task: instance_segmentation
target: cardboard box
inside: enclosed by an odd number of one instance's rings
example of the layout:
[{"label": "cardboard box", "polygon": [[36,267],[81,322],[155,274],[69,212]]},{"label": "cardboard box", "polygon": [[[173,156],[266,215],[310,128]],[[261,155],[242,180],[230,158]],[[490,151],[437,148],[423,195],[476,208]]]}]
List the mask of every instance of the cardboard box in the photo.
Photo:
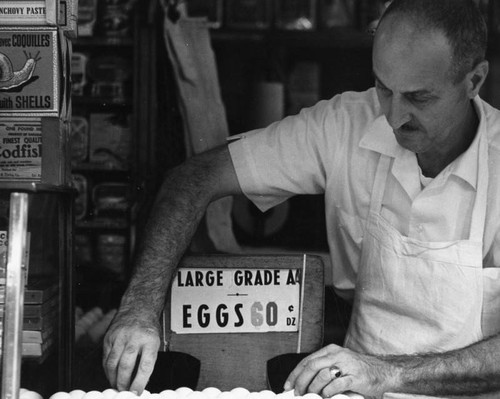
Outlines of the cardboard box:
[{"label": "cardboard box", "polygon": [[51,0],[2,0],[0,3],[0,26],[8,25],[13,26],[27,25],[31,26],[36,25],[43,25],[58,26],[70,37],[75,38],[77,34],[78,4],[78,0],[61,0],[57,1]]},{"label": "cardboard box", "polygon": [[57,28],[43,27],[10,28],[2,27],[0,31],[0,67],[2,71],[2,77],[0,81],[0,116],[58,116],[67,112],[67,99],[64,99],[69,83],[61,84],[61,80],[67,80],[64,75],[68,75],[66,58],[70,56],[70,45],[64,35],[60,35]]},{"label": "cardboard box", "polygon": [[69,161],[66,152],[68,147],[69,129],[69,122],[54,118],[35,118],[13,119],[2,118],[0,122],[0,181],[18,181],[35,182],[58,185],[66,185],[69,178]]},{"label": "cardboard box", "polygon": [[0,4],[0,25],[57,25],[59,17],[58,14],[59,3],[53,0],[3,0]]},{"label": "cardboard box", "polygon": [[11,119],[0,119],[0,181],[10,180],[33,181],[41,181],[42,150],[42,126],[41,119],[27,119],[23,120]]}]

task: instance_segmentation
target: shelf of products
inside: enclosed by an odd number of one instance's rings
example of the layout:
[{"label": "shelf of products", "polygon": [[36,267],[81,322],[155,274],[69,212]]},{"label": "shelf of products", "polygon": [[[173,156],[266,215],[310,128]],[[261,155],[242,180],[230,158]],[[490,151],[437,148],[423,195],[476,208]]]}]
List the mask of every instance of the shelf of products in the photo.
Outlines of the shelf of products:
[{"label": "shelf of products", "polygon": [[[85,314],[95,313],[96,308],[104,315],[117,307],[131,272],[131,260],[135,245],[137,222],[136,212],[141,200],[140,166],[137,162],[139,148],[137,127],[140,116],[136,101],[139,75],[138,66],[138,34],[144,9],[128,7],[134,2],[103,2],[89,0],[80,3],[79,36],[73,43],[72,72],[72,100],[73,106],[71,156],[72,183],[78,194],[75,199],[75,245],[76,283],[75,306]],[[78,339],[76,344],[77,354],[77,369],[81,370],[87,360],[83,354],[101,350],[99,340]],[[86,373],[78,372],[76,384],[82,384]]]},{"label": "shelf of products", "polygon": [[[49,19],[57,15],[57,2],[41,2],[46,11],[26,20],[22,8],[30,5],[19,5],[21,12],[13,14],[5,13],[0,16],[0,36],[3,58],[8,59],[16,72],[26,67],[27,74],[13,74],[0,92],[1,141],[0,176],[0,297],[2,344],[2,397],[17,397],[16,391],[20,386],[31,389],[45,395],[55,390],[66,389],[70,386],[73,364],[73,267],[72,260],[73,204],[74,190],[69,183],[69,162],[67,154],[71,114],[69,69],[71,53],[70,38],[75,36],[75,3],[67,2],[67,18],[59,27],[49,23]],[[26,232],[20,246],[11,227],[20,216],[26,220]],[[6,254],[25,246],[21,264],[7,263]],[[19,298],[14,309],[9,294],[15,291]],[[20,197],[26,205],[18,212],[13,212]],[[22,279],[16,283],[10,278],[15,273],[22,273]],[[15,40],[24,40],[23,47],[14,45]],[[18,337],[15,344],[10,340],[14,336]]]}]

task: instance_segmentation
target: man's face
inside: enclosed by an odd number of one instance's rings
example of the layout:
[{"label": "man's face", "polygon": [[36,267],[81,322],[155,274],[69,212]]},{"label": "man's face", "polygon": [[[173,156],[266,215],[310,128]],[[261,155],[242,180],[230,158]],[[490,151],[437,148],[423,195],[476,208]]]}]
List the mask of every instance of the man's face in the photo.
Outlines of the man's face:
[{"label": "man's face", "polygon": [[393,130],[398,143],[403,147],[415,153],[441,154],[452,148],[454,144],[461,140],[470,103],[467,93],[465,81],[456,83],[450,69],[453,61],[451,47],[442,32],[419,29],[396,14],[384,20],[378,29],[375,39],[373,53],[373,67],[378,98],[384,114]]}]

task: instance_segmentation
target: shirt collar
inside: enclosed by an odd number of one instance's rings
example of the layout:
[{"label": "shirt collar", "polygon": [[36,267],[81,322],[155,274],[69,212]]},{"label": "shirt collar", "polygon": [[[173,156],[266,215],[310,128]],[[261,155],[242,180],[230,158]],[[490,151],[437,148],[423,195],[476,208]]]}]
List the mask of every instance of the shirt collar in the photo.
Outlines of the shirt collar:
[{"label": "shirt collar", "polygon": [[[472,100],[479,119],[479,124],[477,133],[472,143],[468,149],[449,165],[449,173],[453,174],[469,183],[474,188],[476,188],[477,182],[479,151],[479,138],[482,136],[486,137],[486,121],[483,104],[478,95]],[[360,147],[370,150],[395,158],[402,158],[408,151],[399,145],[396,140],[393,132],[384,115],[382,113],[373,121],[360,141]]]}]

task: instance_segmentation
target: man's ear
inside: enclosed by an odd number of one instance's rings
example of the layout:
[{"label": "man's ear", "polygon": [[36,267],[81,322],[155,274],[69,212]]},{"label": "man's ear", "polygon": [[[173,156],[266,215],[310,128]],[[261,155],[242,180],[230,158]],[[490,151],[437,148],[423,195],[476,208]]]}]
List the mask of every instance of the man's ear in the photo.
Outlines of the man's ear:
[{"label": "man's ear", "polygon": [[488,61],[484,60],[477,65],[473,70],[468,73],[466,78],[468,83],[467,88],[468,86],[468,94],[469,98],[474,98],[479,92],[487,77],[489,69],[489,65]]}]

